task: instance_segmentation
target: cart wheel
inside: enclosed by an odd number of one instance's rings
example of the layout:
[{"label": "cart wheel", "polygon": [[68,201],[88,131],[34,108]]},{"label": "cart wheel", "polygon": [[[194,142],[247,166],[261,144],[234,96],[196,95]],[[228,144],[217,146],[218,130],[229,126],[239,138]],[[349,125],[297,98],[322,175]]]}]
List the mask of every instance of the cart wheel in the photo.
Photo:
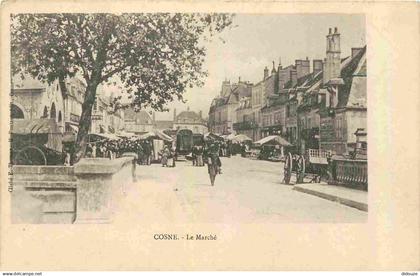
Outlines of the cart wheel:
[{"label": "cart wheel", "polygon": [[288,153],[286,156],[284,167],[284,182],[285,184],[289,184],[290,182],[292,171],[293,161],[291,153]]},{"label": "cart wheel", "polygon": [[15,165],[46,165],[47,163],[46,157],[42,150],[35,146],[28,146],[19,151],[13,161],[14,166]]}]

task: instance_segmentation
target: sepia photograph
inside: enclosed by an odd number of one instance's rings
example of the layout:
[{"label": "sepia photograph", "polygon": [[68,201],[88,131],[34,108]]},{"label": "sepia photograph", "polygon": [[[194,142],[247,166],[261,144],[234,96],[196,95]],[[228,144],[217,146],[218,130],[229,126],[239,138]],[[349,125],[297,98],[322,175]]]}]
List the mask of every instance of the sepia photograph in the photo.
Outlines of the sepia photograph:
[{"label": "sepia photograph", "polygon": [[367,86],[365,20],[363,15],[326,14],[308,15],[254,14],[188,14],[184,13],[118,14],[62,14],[15,14],[11,16],[11,57],[10,148],[12,211],[12,223],[109,223],[130,217],[147,222],[147,218],[193,222],[307,222],[362,223],[366,221],[368,208],[367,127]]},{"label": "sepia photograph", "polygon": [[418,267],[419,251],[418,118],[420,104],[418,74],[420,65],[418,5],[365,2],[336,2],[222,1],[108,1],[87,3],[77,0],[40,1],[18,0],[1,4],[1,94],[0,177],[0,270],[37,272],[69,270],[94,271],[252,271],[395,270],[401,276]]}]

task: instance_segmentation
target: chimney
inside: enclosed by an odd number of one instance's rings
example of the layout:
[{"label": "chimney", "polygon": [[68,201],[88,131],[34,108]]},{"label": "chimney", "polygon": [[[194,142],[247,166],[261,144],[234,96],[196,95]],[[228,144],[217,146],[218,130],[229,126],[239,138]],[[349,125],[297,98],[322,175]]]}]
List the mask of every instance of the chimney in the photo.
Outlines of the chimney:
[{"label": "chimney", "polygon": [[279,57],[278,71],[280,71],[282,68],[281,61],[281,57]]},{"label": "chimney", "polygon": [[351,58],[353,58],[364,48],[351,48]]},{"label": "chimney", "polygon": [[297,79],[299,79],[304,76],[310,74],[310,62],[307,57],[307,59],[305,60],[295,60],[295,64],[297,75]]},{"label": "chimney", "polygon": [[239,75],[238,84],[241,83],[241,77]]},{"label": "chimney", "polygon": [[314,59],[313,62],[313,73],[315,74],[323,70],[323,61],[320,59]]},{"label": "chimney", "polygon": [[173,115],[173,119],[175,122],[177,114],[176,109],[177,108],[174,108]]},{"label": "chimney", "polygon": [[264,80],[268,77],[269,71],[267,67],[265,67],[264,72]]},{"label": "chimney", "polygon": [[201,111],[200,109],[199,114],[200,119],[204,118],[202,116],[202,109]]},{"label": "chimney", "polygon": [[272,60],[273,67],[271,73],[272,75],[276,73],[275,64],[274,60],[273,62]]},{"label": "chimney", "polygon": [[292,85],[293,88],[297,83],[297,70],[292,70],[291,69],[290,74]]},{"label": "chimney", "polygon": [[327,41],[326,54],[326,60],[324,66],[324,74],[323,81],[325,85],[330,80],[335,78],[339,78],[341,73],[341,58],[340,39],[340,35],[337,28],[336,26],[332,35],[331,32],[331,27],[329,33],[326,37]]},{"label": "chimney", "polygon": [[227,96],[225,95],[229,94],[230,90],[230,82],[229,80],[225,80],[224,82],[223,80],[221,92],[220,93],[222,97]]}]

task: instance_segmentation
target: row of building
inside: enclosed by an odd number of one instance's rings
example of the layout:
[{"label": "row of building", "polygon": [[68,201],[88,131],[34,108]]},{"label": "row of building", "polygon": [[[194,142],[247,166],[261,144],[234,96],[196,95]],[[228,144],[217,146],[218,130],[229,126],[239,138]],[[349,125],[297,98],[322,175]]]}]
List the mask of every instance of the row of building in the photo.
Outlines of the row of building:
[{"label": "row of building", "polygon": [[[63,133],[77,133],[80,119],[86,86],[82,81],[75,77],[67,79],[65,83],[65,89],[61,89],[58,81],[48,84],[34,78],[27,74],[17,74],[12,79],[11,104],[11,119],[25,119],[32,120],[45,118],[54,119],[57,124],[59,130]],[[175,108],[173,116],[173,120],[156,120],[155,112],[148,112],[144,110],[136,112],[132,109],[115,109],[112,104],[115,93],[106,96],[102,88],[98,88],[97,96],[92,111],[90,133],[105,134],[119,134],[123,133],[142,134],[156,130],[167,130],[190,129],[195,133],[204,134],[208,132],[207,121],[202,116],[202,112],[195,112],[188,109],[177,114]]]},{"label": "row of building", "polygon": [[173,114],[173,120],[156,120],[156,112],[152,111],[148,112],[143,110],[136,112],[132,109],[125,110],[125,130],[130,133],[139,134],[156,130],[165,131],[176,131],[180,129],[190,129],[193,133],[198,134],[204,134],[208,133],[207,120],[202,117],[202,111],[197,112],[191,111],[188,107],[187,110],[183,111],[178,114],[176,109],[174,109]]},{"label": "row of building", "polygon": [[[67,132],[77,133],[82,109],[82,105],[86,89],[86,85],[77,78],[70,78],[65,81],[65,89],[62,89],[57,80],[50,84],[36,79],[27,74],[16,74],[12,79],[11,102],[11,118],[32,120],[45,118],[52,119],[56,122],[59,130],[64,133]],[[92,113],[91,133],[118,133],[124,130],[124,114],[123,110],[113,110],[111,103],[113,100],[114,96],[105,96],[100,88],[95,101]]]},{"label": "row of building", "polygon": [[326,55],[324,59],[316,59],[311,62],[308,58],[295,60],[295,64],[284,67],[279,63],[276,69],[274,62],[271,71],[266,67],[261,81],[255,84],[239,80],[237,83],[223,82],[220,94],[212,101],[209,113],[209,131],[224,135],[230,133],[247,135],[255,141],[269,135],[281,135],[298,148],[309,148],[331,150],[338,154],[345,154],[355,147],[356,138],[355,131],[367,132],[367,125],[366,82],[367,78],[366,63],[366,47],[356,48],[351,48],[351,56],[341,57],[340,34],[337,28],[330,29],[326,37]]}]

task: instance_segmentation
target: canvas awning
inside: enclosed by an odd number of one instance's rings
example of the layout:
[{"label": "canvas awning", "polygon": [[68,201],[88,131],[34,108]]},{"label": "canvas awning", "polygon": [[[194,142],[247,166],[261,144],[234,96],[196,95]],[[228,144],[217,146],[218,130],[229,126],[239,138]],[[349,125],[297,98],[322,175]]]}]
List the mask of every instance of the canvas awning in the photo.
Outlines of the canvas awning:
[{"label": "canvas awning", "polygon": [[107,140],[116,140],[120,139],[119,137],[113,134],[107,133],[91,133],[88,135],[92,136],[96,136],[101,139],[101,138]]},{"label": "canvas awning", "polygon": [[73,125],[69,124],[69,126],[73,133],[78,133],[78,127]]},{"label": "canvas awning", "polygon": [[228,140],[233,140],[235,138],[235,134],[234,135],[233,133],[228,135],[224,138]]},{"label": "canvas awning", "polygon": [[208,133],[204,135],[204,138],[207,139],[211,139],[215,140],[224,141],[223,137],[222,137],[219,135],[212,133]]},{"label": "canvas awning", "polygon": [[61,132],[55,120],[53,119],[49,119],[44,118],[44,119],[12,119],[11,134],[44,134],[61,133]]},{"label": "canvas awning", "polygon": [[145,140],[143,139],[153,138],[157,138],[166,141],[171,142],[174,140],[171,137],[159,130],[153,130],[155,131],[151,131],[139,136],[140,139]]},{"label": "canvas awning", "polygon": [[291,144],[283,138],[281,136],[277,135],[270,135],[255,142],[255,144],[262,145],[266,144],[266,143],[270,142],[284,146],[292,146],[292,144]]},{"label": "canvas awning", "polygon": [[123,131],[121,131],[115,135],[119,136],[117,137],[129,138],[135,135],[134,133],[130,133]]},{"label": "canvas awning", "polygon": [[238,134],[240,135],[236,135],[232,140],[234,141],[241,142],[248,141],[252,141],[252,139],[246,135],[242,134]]}]

